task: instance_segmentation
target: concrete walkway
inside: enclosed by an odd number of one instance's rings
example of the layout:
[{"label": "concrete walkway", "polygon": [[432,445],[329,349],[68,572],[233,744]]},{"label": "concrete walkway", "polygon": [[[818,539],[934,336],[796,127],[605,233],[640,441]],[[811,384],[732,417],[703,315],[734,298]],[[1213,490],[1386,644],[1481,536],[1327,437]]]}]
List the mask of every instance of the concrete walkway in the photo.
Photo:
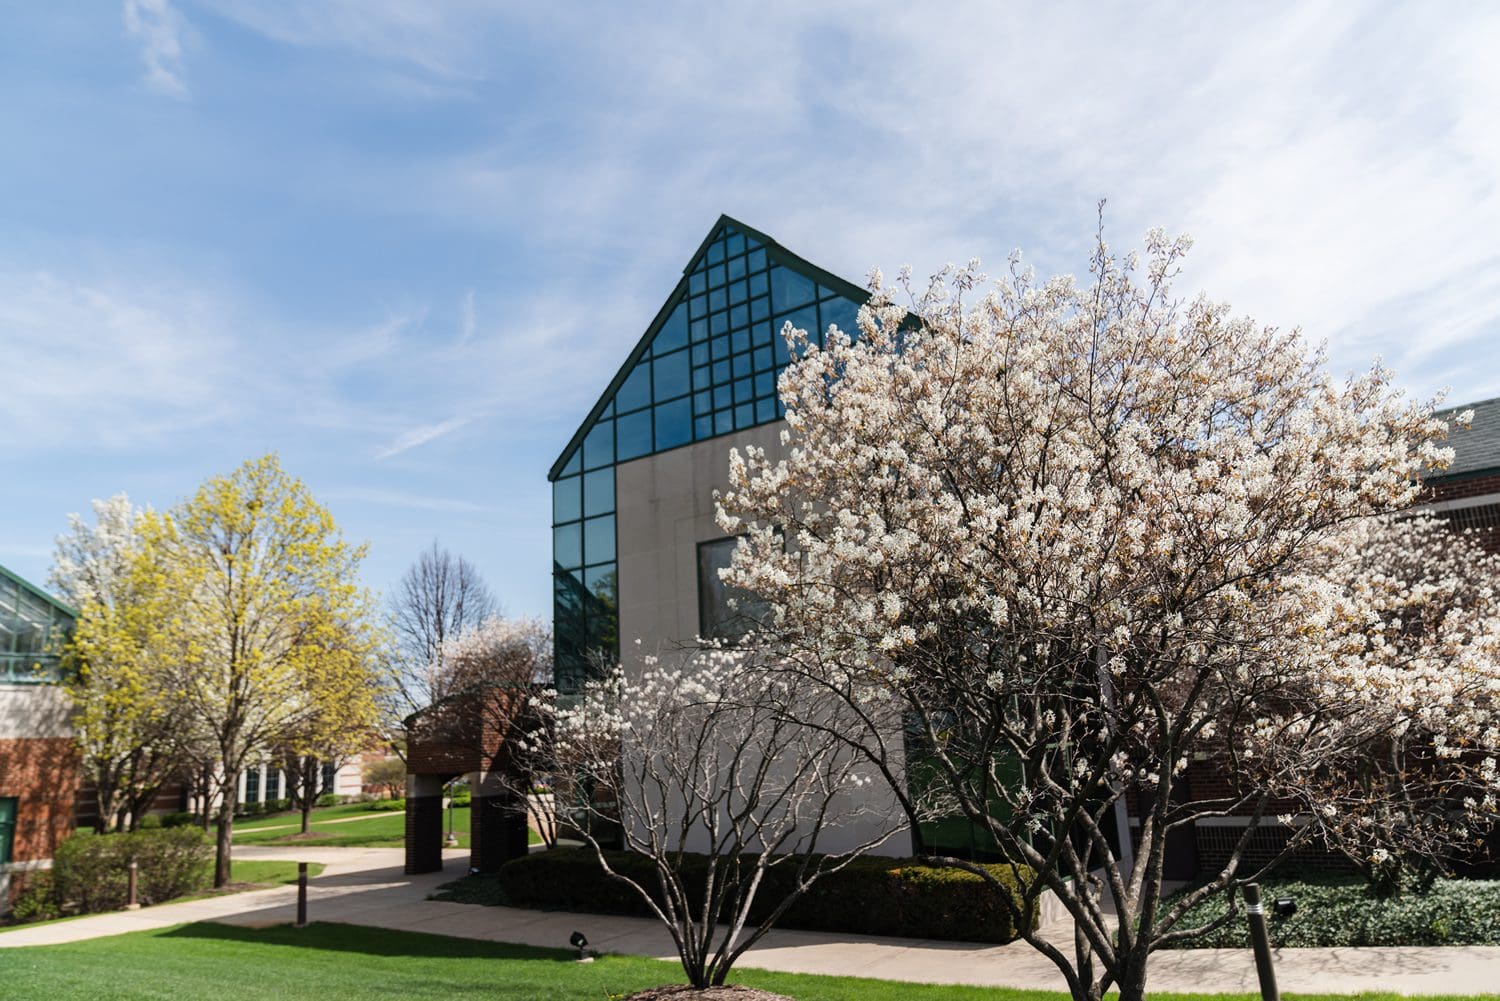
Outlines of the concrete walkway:
[{"label": "concrete walkway", "polygon": [[[662,926],[649,919],[534,911],[439,902],[426,899],[440,884],[463,874],[467,851],[450,853],[445,873],[411,876],[402,874],[400,849],[248,846],[236,848],[236,858],[305,860],[328,866],[309,888],[310,919],[564,949],[572,930],[582,931],[597,950],[676,960],[669,938]],[[779,971],[871,977],[902,981],[1063,990],[1058,971],[1023,942],[1001,946],[774,930],[739,965]],[[1275,957],[1281,990],[1309,993],[1380,991],[1419,994],[1479,994],[1500,990],[1500,947],[1283,949]],[[294,920],[295,887],[278,888],[0,932],[0,947],[54,944],[198,921],[262,926]],[[1249,950],[1185,950],[1157,953],[1152,960],[1150,985],[1153,992],[1257,992],[1256,979]]]}]

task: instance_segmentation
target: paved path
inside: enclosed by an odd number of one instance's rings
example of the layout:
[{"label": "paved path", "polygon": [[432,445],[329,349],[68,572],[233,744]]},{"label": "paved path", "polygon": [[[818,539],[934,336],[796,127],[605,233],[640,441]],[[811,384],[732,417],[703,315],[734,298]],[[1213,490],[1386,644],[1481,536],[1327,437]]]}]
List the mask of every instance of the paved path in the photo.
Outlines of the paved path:
[{"label": "paved path", "polygon": [[[654,921],[637,918],[529,911],[426,900],[439,884],[462,874],[467,851],[447,855],[447,872],[412,877],[401,873],[401,849],[246,846],[237,848],[236,857],[323,862],[328,868],[311,883],[309,909],[311,919],[565,949],[572,930],[581,930],[598,950],[675,959],[668,934]],[[1023,942],[1000,946],[775,930],[740,965],[781,971],[875,977],[901,981],[1063,989],[1058,972]],[[1481,994],[1500,989],[1500,947],[1411,948],[1285,949],[1277,953],[1278,980],[1283,991]],[[0,948],[59,943],[198,921],[216,921],[255,927],[294,920],[295,888],[278,888],[0,932]],[[1159,953],[1152,958],[1151,990],[1256,992],[1257,986],[1249,950],[1188,950]]]},{"label": "paved path", "polygon": [[[366,814],[330,819],[314,819],[310,822],[312,827],[387,818],[393,816],[403,816],[403,811],[370,811]],[[235,834],[243,833],[250,834],[271,830],[296,829],[300,830],[301,824],[300,819],[294,823],[257,826],[236,827]]]}]

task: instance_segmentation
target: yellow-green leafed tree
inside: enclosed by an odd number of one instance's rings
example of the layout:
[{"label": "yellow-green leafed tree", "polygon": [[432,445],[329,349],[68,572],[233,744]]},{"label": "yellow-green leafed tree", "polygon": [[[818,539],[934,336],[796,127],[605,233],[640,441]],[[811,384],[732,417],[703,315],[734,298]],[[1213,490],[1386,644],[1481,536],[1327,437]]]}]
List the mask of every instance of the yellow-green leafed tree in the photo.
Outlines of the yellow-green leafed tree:
[{"label": "yellow-green leafed tree", "polygon": [[136,589],[152,578],[132,572],[133,562],[141,557],[135,528],[140,514],[123,494],[93,502],[94,524],[72,515],[68,534],[58,537],[51,582],[80,612],[65,652],[65,686],[73,706],[73,725],[84,773],[96,796],[98,831],[112,831],[126,823],[136,827],[159,791],[174,772],[183,734],[172,726],[161,673],[154,669],[149,648],[153,625],[146,611],[149,604]]},{"label": "yellow-green leafed tree", "polygon": [[140,522],[141,557],[133,564],[153,605],[153,649],[165,669],[174,713],[212,755],[217,835],[215,886],[229,882],[237,779],[242,770],[285,746],[322,714],[338,711],[348,699],[358,713],[378,683],[370,658],[337,655],[348,636],[367,632],[369,598],[355,580],[365,549],[345,542],[332,518],[299,480],[286,474],[274,454],[244,463],[230,475],[211,477],[188,499],[166,514],[145,513]]},{"label": "yellow-green leafed tree", "polygon": [[287,777],[287,792],[293,806],[301,812],[301,830],[304,835],[310,831],[310,814],[318,794],[318,786],[323,764],[336,765],[356,753],[381,743],[379,734],[380,698],[385,691],[381,653],[384,648],[382,637],[368,624],[375,620],[361,607],[356,614],[331,615],[306,625],[316,655],[306,661],[302,674],[303,694],[309,710],[287,734],[273,757]]}]

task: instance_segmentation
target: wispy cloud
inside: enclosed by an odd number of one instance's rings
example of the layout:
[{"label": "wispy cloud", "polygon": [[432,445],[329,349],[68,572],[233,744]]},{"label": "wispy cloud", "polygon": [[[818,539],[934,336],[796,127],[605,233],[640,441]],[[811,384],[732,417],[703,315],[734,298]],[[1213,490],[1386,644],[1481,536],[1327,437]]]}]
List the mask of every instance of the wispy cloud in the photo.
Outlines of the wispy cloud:
[{"label": "wispy cloud", "polygon": [[489,514],[495,511],[493,507],[450,497],[437,497],[376,488],[349,487],[323,490],[319,492],[320,499],[327,501],[342,501],[405,509],[444,513],[467,514]]},{"label": "wispy cloud", "polygon": [[387,445],[375,453],[377,459],[386,459],[424,445],[473,423],[479,415],[464,416],[433,424],[428,424],[410,429],[398,435]]},{"label": "wispy cloud", "polygon": [[125,0],[123,10],[124,21],[127,33],[139,42],[145,67],[144,83],[149,89],[181,100],[189,96],[182,65],[183,52],[182,35],[184,24],[181,14],[171,6],[170,0]]}]

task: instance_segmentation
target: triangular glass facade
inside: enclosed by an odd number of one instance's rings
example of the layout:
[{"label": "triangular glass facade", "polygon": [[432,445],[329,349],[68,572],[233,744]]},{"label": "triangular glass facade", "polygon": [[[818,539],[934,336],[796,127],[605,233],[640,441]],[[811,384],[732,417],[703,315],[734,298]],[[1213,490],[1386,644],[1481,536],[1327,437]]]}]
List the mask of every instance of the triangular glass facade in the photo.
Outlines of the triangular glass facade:
[{"label": "triangular glass facade", "polygon": [[63,604],[4,568],[0,566],[0,684],[48,683],[59,680],[60,650],[75,622],[75,614]]},{"label": "triangular glass facade", "polygon": [[589,674],[591,661],[610,661],[618,656],[617,576],[615,560],[614,465],[777,420],[784,414],[776,393],[776,380],[789,355],[779,332],[788,320],[818,342],[831,324],[852,333],[863,293],[730,219],[722,218],[688,267],[670,299],[553,470],[556,663],[559,687],[567,689]]}]

